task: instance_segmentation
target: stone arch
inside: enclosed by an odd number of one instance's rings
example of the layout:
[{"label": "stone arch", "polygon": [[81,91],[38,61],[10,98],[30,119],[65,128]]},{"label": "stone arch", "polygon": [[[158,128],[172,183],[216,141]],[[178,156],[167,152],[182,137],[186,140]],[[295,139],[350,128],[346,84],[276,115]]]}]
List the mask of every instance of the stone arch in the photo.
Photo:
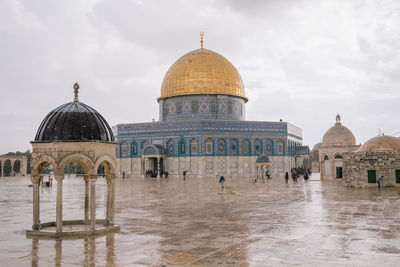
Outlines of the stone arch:
[{"label": "stone arch", "polygon": [[14,173],[20,173],[21,171],[21,160],[18,159],[14,161],[13,168],[12,168]]},{"label": "stone arch", "polygon": [[333,158],[336,159],[343,159],[343,157],[341,153],[337,153],[333,155]]},{"label": "stone arch", "polygon": [[12,161],[10,159],[6,159],[4,162],[3,171],[3,175],[4,177],[9,176],[13,175],[12,174]]},{"label": "stone arch", "polygon": [[322,162],[330,159],[328,155],[326,154],[322,154],[320,160],[320,162]]},{"label": "stone arch", "polygon": [[100,165],[103,165],[105,172],[106,175],[110,174],[114,174],[114,171],[116,167],[116,163],[112,156],[111,156],[107,154],[103,154],[97,159],[94,165],[94,169],[96,172],[97,174],[97,171]]},{"label": "stone arch", "polygon": [[92,172],[97,172],[97,170],[94,170],[94,164],[92,160],[87,156],[84,154],[80,153],[76,153],[67,156],[62,159],[57,169],[60,174],[62,174],[63,173],[65,168],[69,163],[76,162],[81,166],[84,171],[85,174],[92,174]]},{"label": "stone arch", "polygon": [[55,159],[47,155],[41,155],[36,159],[34,160],[31,168],[31,172],[33,176],[40,175],[42,169],[46,163],[50,164],[52,166],[53,170],[56,170],[58,165],[57,166]]}]

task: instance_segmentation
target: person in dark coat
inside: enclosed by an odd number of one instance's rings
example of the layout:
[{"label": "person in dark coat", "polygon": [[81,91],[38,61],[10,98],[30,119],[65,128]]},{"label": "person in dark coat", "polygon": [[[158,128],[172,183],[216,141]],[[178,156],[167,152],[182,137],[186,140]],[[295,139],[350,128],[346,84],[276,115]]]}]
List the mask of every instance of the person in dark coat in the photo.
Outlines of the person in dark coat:
[{"label": "person in dark coat", "polygon": [[224,176],[220,176],[219,183],[221,184],[222,190],[224,190],[224,186],[225,180]]},{"label": "person in dark coat", "polygon": [[285,182],[288,183],[289,177],[289,175],[287,171],[285,174]]}]

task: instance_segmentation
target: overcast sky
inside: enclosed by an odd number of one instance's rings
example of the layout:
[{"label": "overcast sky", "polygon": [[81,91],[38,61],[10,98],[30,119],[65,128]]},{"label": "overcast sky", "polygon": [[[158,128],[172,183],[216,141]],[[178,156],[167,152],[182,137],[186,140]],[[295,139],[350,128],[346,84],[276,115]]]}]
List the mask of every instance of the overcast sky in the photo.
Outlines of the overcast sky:
[{"label": "overcast sky", "polygon": [[0,6],[0,130],[0,155],[9,151],[26,151],[44,117],[53,109],[62,104],[73,100],[73,83],[78,82],[81,86],[79,98],[102,114],[111,126],[121,123],[148,122],[154,118],[158,121],[158,105],[156,98],[160,96],[161,82],[170,65],[187,52],[200,48],[199,31],[205,31],[205,47],[225,56],[240,71],[249,101],[246,105],[246,120],[287,121],[303,129],[303,144],[313,146],[322,139],[323,134],[334,124],[337,112],[341,115],[343,124],[352,130],[359,144],[378,134],[379,129],[387,135],[400,135],[400,0],[323,1],[279,0],[252,1],[232,0],[173,1],[133,0],[71,0],[65,1],[43,0],[0,0]]}]

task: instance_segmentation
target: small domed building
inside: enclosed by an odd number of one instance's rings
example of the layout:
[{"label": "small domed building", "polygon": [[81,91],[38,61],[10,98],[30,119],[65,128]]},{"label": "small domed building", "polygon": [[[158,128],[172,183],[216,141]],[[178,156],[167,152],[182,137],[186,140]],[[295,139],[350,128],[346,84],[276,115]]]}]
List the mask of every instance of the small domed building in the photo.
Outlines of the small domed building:
[{"label": "small domed building", "polygon": [[[278,121],[273,122],[255,121],[245,121],[245,105],[248,101],[242,79],[239,73],[232,63],[220,54],[203,47],[203,37],[201,34],[201,47],[184,55],[174,62],[166,73],[162,82],[160,96],[157,100],[159,104],[159,122],[120,124],[113,128],[118,144],[117,152],[118,162],[118,170],[120,175],[143,177],[147,171],[160,174],[167,172],[171,176],[180,176],[185,171],[190,177],[213,177],[220,174],[228,175],[232,177],[256,177],[258,170],[256,166],[256,159],[263,154],[269,157],[271,174],[281,174],[296,166],[296,151],[307,151],[307,149],[294,149],[302,146],[302,130],[288,122]],[[268,105],[269,99],[265,99],[265,104]]]},{"label": "small domed building", "polygon": [[[94,109],[79,101],[78,96],[79,86],[76,82],[74,86],[75,92],[74,101],[64,104],[53,110],[46,116],[40,125],[32,145],[31,178],[33,185],[33,221],[32,230],[28,230],[26,234],[30,237],[45,237],[49,238],[80,237],[95,235],[118,230],[120,226],[114,225],[114,188],[115,170],[117,165],[115,156],[116,146],[111,128],[103,117]],[[85,182],[85,197],[82,201],[84,207],[83,218],[79,219],[67,220],[63,219],[63,181],[66,168],[70,163],[77,163],[84,171],[83,178]],[[43,176],[42,171],[47,164],[51,166],[57,185],[57,197],[55,205],[55,220],[51,222],[40,222],[40,195],[39,185]],[[106,212],[106,218],[100,220],[96,218],[96,181],[103,176],[107,179]]]},{"label": "small domed building", "polygon": [[330,180],[340,179],[343,178],[343,153],[354,151],[360,147],[356,144],[356,140],[354,134],[346,127],[341,124],[341,119],[339,114],[337,114],[336,119],[335,125],[328,129],[324,135],[322,141],[319,151],[320,173],[321,179]]},{"label": "small domed building", "polygon": [[346,186],[357,187],[375,187],[376,183],[377,177],[383,176],[383,186],[400,186],[400,139],[396,137],[383,135],[381,136],[373,137],[363,144],[357,151],[343,154],[343,170],[344,178],[343,180]]}]

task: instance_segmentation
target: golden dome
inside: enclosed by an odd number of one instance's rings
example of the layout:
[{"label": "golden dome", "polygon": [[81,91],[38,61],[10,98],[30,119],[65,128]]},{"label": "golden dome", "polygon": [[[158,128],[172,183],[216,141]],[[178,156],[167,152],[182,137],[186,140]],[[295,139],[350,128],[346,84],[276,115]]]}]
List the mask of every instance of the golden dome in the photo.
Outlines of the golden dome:
[{"label": "golden dome", "polygon": [[236,69],[226,58],[215,52],[202,48],[188,53],[177,60],[168,70],[163,80],[161,88],[161,94],[160,98],[165,98],[175,96],[205,94],[220,94],[236,96],[243,98],[247,101],[244,92],[244,86],[240,75]]}]

